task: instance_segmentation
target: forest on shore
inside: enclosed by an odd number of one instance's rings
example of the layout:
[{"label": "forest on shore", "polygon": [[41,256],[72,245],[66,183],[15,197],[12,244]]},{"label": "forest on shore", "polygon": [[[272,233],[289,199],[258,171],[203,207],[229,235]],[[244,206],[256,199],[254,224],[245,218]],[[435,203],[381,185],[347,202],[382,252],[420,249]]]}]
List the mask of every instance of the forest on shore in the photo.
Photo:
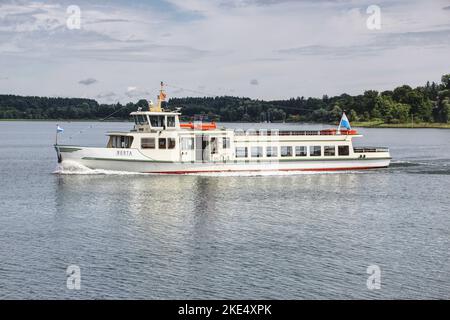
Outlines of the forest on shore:
[{"label": "forest on shore", "polygon": [[[287,100],[266,101],[241,97],[224,96],[220,97],[199,97],[171,98],[164,107],[172,110],[180,108],[184,119],[193,119],[197,117],[224,122],[307,122],[336,123],[345,110],[350,121],[361,123],[395,124],[402,124],[414,122],[421,123],[440,123],[445,124],[449,123],[450,105],[450,74],[444,74],[441,79],[441,83],[428,82],[423,86],[413,88],[407,85],[403,85],[391,90],[382,91],[368,90],[362,94],[353,96],[346,94],[330,97],[325,95],[321,98],[312,98],[298,97]],[[0,95],[0,119],[7,120],[18,119],[41,120],[100,120],[108,117],[108,120],[128,120],[130,112],[135,111],[139,107],[146,109],[148,105],[146,100],[140,100],[135,103],[131,102],[126,104],[100,104],[93,99],[71,98],[58,98],[9,95]]]}]

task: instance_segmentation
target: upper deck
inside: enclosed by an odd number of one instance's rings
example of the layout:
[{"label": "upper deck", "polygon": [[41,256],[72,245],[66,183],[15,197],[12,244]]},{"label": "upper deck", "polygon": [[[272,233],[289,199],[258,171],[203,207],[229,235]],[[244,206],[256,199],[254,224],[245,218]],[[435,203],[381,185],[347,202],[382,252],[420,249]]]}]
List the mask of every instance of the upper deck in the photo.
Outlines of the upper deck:
[{"label": "upper deck", "polygon": [[316,130],[280,130],[276,129],[264,130],[258,130],[250,129],[245,131],[241,130],[235,130],[235,135],[240,136],[244,135],[249,136],[269,136],[273,135],[282,136],[350,136],[348,135],[355,136],[360,136],[356,130],[341,130],[339,131],[334,129]]}]

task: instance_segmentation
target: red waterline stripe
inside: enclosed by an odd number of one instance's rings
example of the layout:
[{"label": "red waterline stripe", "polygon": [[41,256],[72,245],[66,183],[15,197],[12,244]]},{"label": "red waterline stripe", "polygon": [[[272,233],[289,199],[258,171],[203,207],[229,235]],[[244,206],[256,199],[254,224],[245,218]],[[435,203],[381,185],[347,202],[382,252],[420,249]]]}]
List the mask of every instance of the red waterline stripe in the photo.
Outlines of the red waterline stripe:
[{"label": "red waterline stripe", "polygon": [[272,171],[274,172],[281,171],[285,172],[290,171],[309,171],[314,172],[335,171],[358,170],[378,169],[382,168],[386,168],[389,166],[378,166],[376,167],[355,167],[321,168],[299,169],[280,169],[276,170],[270,169],[262,169],[244,170],[246,169],[238,170],[201,170],[179,171],[154,171],[146,172],[144,173],[163,174],[180,174],[201,173],[209,173],[232,172],[263,172]]}]

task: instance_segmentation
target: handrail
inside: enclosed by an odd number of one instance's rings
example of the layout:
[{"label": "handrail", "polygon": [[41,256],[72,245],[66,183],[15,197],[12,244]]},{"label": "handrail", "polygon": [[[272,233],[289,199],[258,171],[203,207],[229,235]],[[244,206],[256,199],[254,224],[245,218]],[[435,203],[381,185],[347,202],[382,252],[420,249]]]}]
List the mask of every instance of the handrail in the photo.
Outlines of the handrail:
[{"label": "handrail", "polygon": [[338,131],[333,129],[317,130],[279,130],[275,129],[267,130],[258,130],[248,129],[247,131],[239,130],[239,129],[234,131],[236,136],[319,136],[323,135],[328,136],[333,135],[331,136],[341,135],[339,136],[346,135],[355,135],[358,133],[354,130],[341,130],[341,132],[336,132]]}]

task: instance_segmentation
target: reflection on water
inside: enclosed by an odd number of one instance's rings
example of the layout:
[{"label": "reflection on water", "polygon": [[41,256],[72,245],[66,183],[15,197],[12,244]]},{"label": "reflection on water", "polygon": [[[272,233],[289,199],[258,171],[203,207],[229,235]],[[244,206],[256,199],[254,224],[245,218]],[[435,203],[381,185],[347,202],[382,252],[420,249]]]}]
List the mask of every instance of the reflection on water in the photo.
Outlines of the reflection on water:
[{"label": "reflection on water", "polygon": [[[449,248],[450,221],[447,214],[450,202],[445,191],[449,188],[448,172],[450,157],[447,131],[417,130],[405,135],[401,132],[392,139],[392,129],[367,130],[369,144],[390,146],[395,159],[391,168],[365,172],[238,177],[234,176],[176,176],[103,174],[85,175],[66,175],[52,174],[57,163],[51,144],[53,123],[32,123],[35,135],[21,137],[22,123],[8,124],[9,141],[3,143],[0,158],[2,183],[0,203],[0,256],[1,298],[274,298],[278,299],[321,298],[449,298],[450,287]],[[366,286],[366,267],[373,264],[379,265],[382,271],[382,291],[369,291]],[[76,292],[66,289],[66,267],[71,264],[79,265],[82,273],[82,289]],[[423,141],[431,141],[428,149]],[[17,140],[12,132],[19,132]]]}]

